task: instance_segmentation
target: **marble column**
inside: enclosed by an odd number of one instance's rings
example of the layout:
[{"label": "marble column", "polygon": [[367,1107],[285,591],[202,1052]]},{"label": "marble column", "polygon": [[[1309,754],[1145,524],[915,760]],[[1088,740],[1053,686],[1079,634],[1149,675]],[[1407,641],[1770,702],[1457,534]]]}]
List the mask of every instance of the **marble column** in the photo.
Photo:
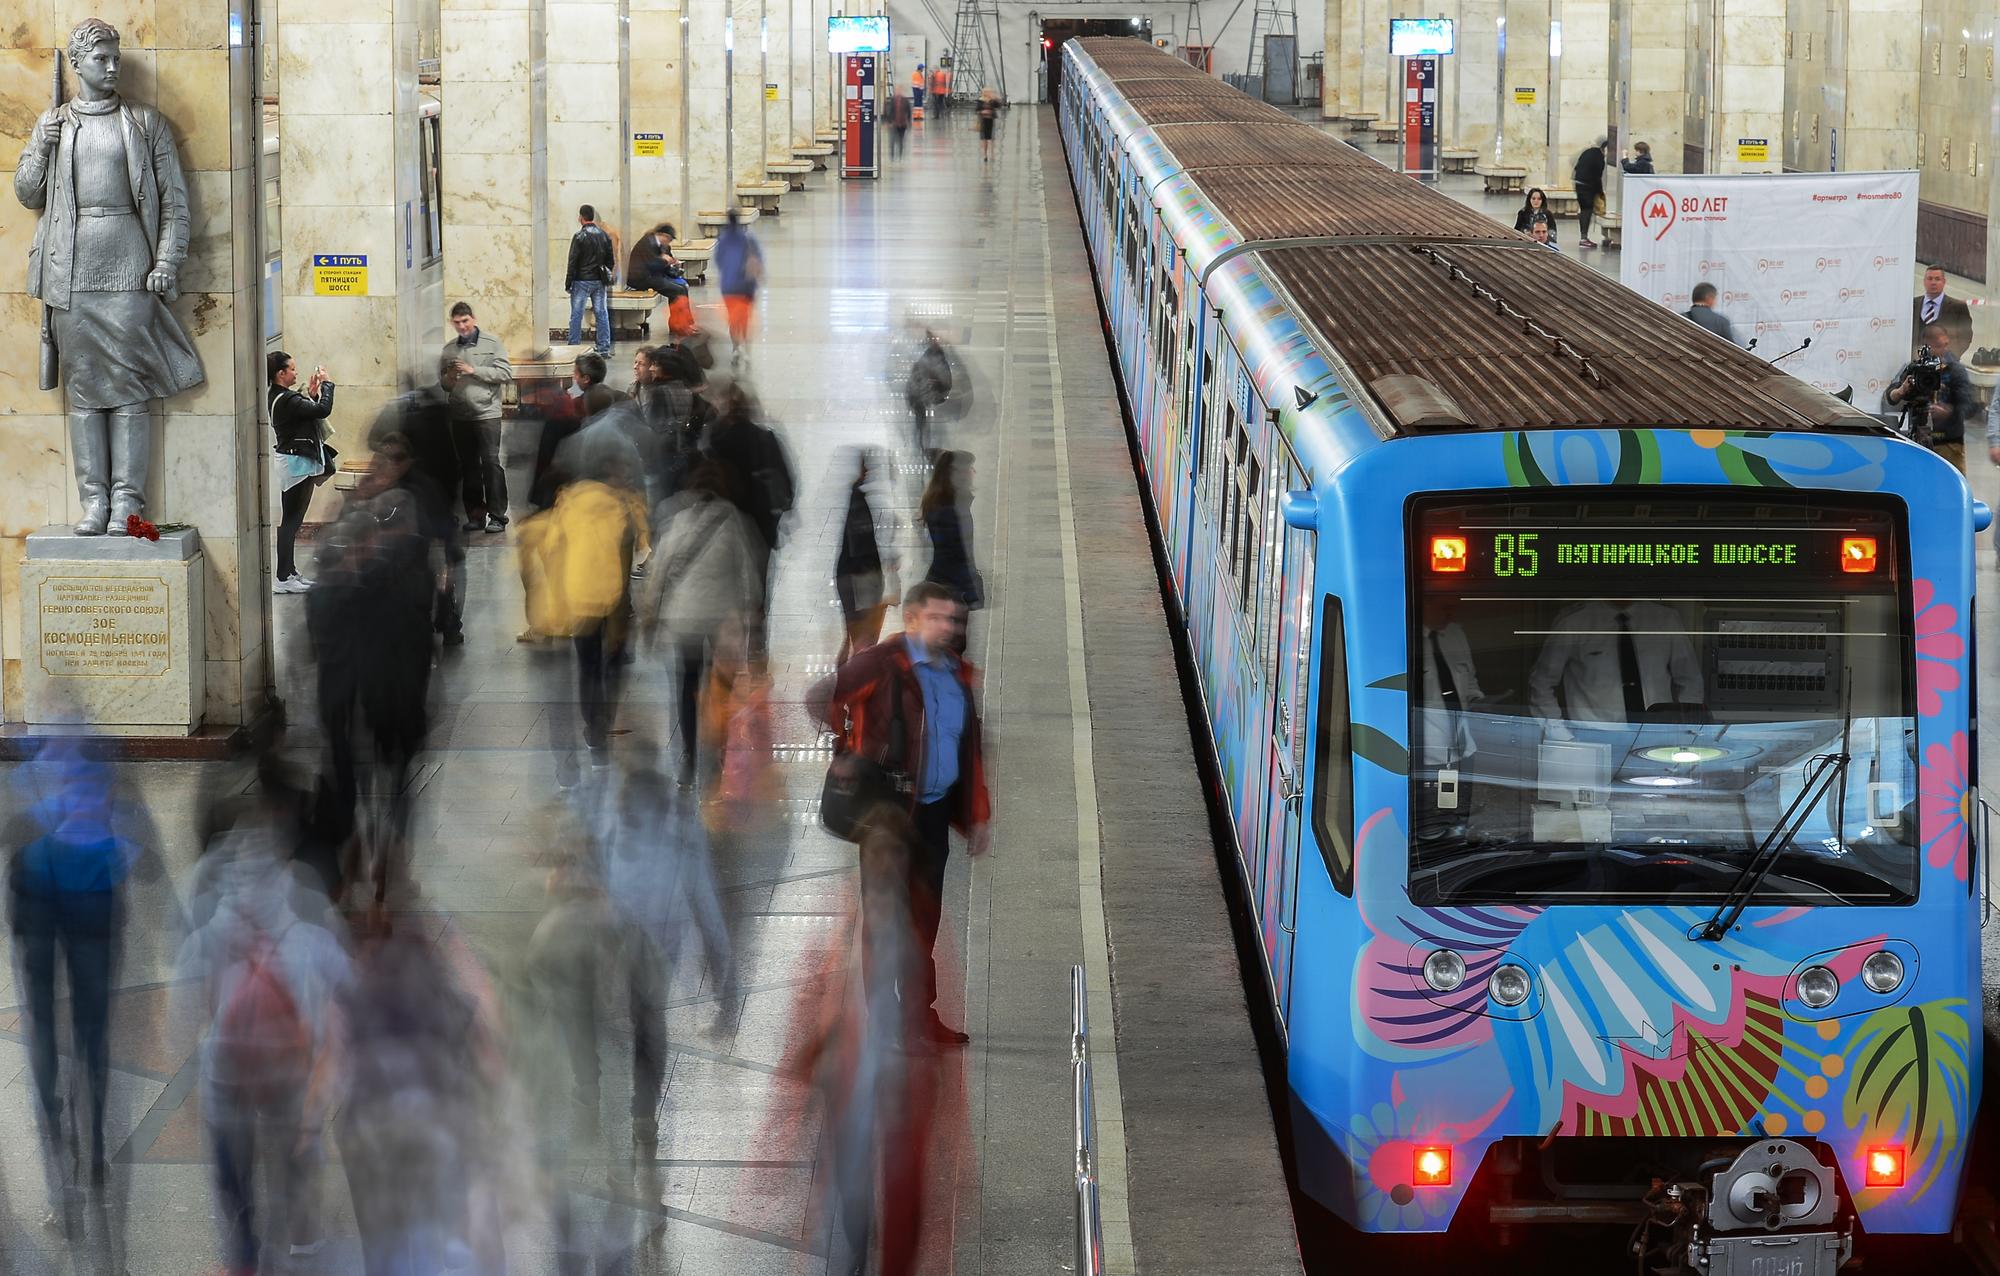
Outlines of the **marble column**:
[{"label": "marble column", "polygon": [[1649,142],[1659,172],[1672,172],[1681,169],[1686,103],[1686,28],[1684,0],[1623,0],[1621,72],[1626,87],[1625,110],[1620,121],[1621,145],[1627,149],[1636,141]]},{"label": "marble column", "polygon": [[1361,38],[1358,45],[1361,111],[1377,113],[1385,123],[1398,118],[1402,108],[1402,91],[1400,86],[1392,86],[1389,50],[1389,22],[1391,15],[1398,7],[1394,0],[1355,0],[1361,9]]},{"label": "marble column", "polygon": [[1501,87],[1500,160],[1505,164],[1527,169],[1527,185],[1548,185],[1552,173],[1549,165],[1551,112],[1549,47],[1551,0],[1503,0],[1500,69]]},{"label": "marble column", "polygon": [[629,144],[625,129],[624,66],[627,50],[623,0],[547,0],[548,29],[561,35],[547,42],[548,246],[555,289],[560,289],[570,240],[577,228],[577,209],[586,203],[595,209],[600,224],[616,232],[621,266],[630,241],[627,213]]},{"label": "marble column", "polygon": [[1502,6],[1500,0],[1461,0],[1458,7],[1457,52],[1447,60],[1451,96],[1447,145],[1476,150],[1489,159],[1497,151],[1502,89],[1498,44]]},{"label": "marble column", "polygon": [[1320,115],[1322,119],[1331,119],[1341,115],[1344,109],[1341,97],[1342,74],[1343,22],[1344,11],[1347,5],[1358,0],[1324,0],[1324,30],[1327,34],[1326,55],[1323,60],[1323,84]]},{"label": "marble column", "polygon": [[791,0],[792,22],[790,149],[814,146],[815,72],[825,57],[825,23],[817,20],[814,0]]},{"label": "marble column", "polygon": [[[1849,0],[1845,23],[1842,125],[1836,158],[1830,147],[1836,139],[1824,137],[1829,159],[1837,158],[1838,167],[1849,172],[1904,169],[1916,166],[1917,135],[1924,122],[1908,108],[1920,95],[1922,0]],[[1976,107],[1959,116],[1967,144],[1983,141],[1978,123],[1980,112]],[[1990,104],[1994,90],[1992,81],[1984,80],[1975,96]],[[1969,57],[1968,81],[1980,76],[1984,68]],[[1966,155],[1967,165],[1983,149],[1990,159],[1991,149],[1982,147]]]},{"label": "marble column", "polygon": [[629,131],[633,138],[643,134],[659,134],[661,154],[640,154],[656,148],[626,139],[621,142],[630,168],[631,235],[641,235],[663,220],[673,222],[686,238],[697,233],[683,192],[684,146],[682,138],[684,102],[683,21],[685,11],[680,0],[629,0]]},{"label": "marble column", "polygon": [[[687,142],[689,200],[695,213],[723,211],[734,201],[726,157],[730,135],[730,120],[726,105],[729,84],[725,51],[730,0],[686,0],[689,23],[687,60],[682,80]],[[682,228],[687,236],[696,233],[690,228]]]},{"label": "marble column", "polygon": [[443,0],[440,64],[448,192],[443,204],[446,298],[472,301],[484,329],[493,333],[518,358],[547,347],[550,323],[551,261],[549,240],[550,226],[544,0]]},{"label": "marble column", "polygon": [[[339,410],[330,421],[331,441],[344,457],[357,461],[366,454],[366,435],[382,406],[399,393],[402,370],[419,366],[421,347],[429,344],[433,361],[445,327],[437,296],[421,296],[417,217],[417,6],[406,1],[378,6],[348,7],[280,0],[276,33],[283,88],[278,97],[282,206],[283,344],[306,371],[323,364],[339,387]],[[319,295],[315,282],[315,254],[365,254],[368,284],[363,295]],[[339,506],[339,492],[329,484],[317,492],[308,519],[322,522]]]},{"label": "marble column", "polygon": [[735,202],[734,187],[766,181],[765,112],[762,34],[768,0],[729,0],[731,27],[729,147],[730,182],[729,201]]},{"label": "marble column", "polygon": [[[1708,115],[1708,172],[1725,173],[1780,170],[1784,132],[1784,62],[1785,0],[1720,0],[1712,56],[1712,92]],[[1742,143],[1760,139],[1769,147],[1767,159],[1743,158]]]},{"label": "marble column", "polygon": [[[261,422],[263,343],[260,327],[262,201],[253,166],[263,140],[250,46],[256,28],[250,0],[152,0],[102,11],[122,32],[124,97],[159,108],[173,125],[190,197],[191,241],[172,308],[201,354],[205,383],[154,406],[155,446],[147,489],[153,521],[190,523],[200,534],[203,555],[205,724],[212,727],[247,724],[268,704],[271,679],[267,526],[264,505],[268,429]],[[94,11],[77,3],[13,6],[0,41],[0,199],[0,720],[19,722],[23,717],[21,565],[26,534],[48,524],[69,524],[79,516],[61,392],[38,389],[39,303],[26,296],[24,267],[37,216],[12,198],[12,170],[38,117],[49,107],[50,68],[74,24]]]},{"label": "marble column", "polygon": [[[1568,184],[1575,157],[1588,147],[1608,135],[1611,118],[1611,29],[1609,0],[1561,0],[1557,12],[1561,26],[1560,77],[1552,107],[1555,113],[1550,163],[1551,177],[1560,185]],[[1607,181],[1607,200],[1616,200],[1616,177]]]},{"label": "marble column", "polygon": [[[767,0],[762,30],[763,64],[761,74],[763,82],[760,94],[764,108],[765,153],[767,160],[790,162],[792,96],[791,69],[793,50],[793,0]],[[759,177],[768,178],[768,170]]]},{"label": "marble column", "polygon": [[1339,18],[1339,68],[1338,81],[1342,113],[1373,111],[1379,112],[1382,108],[1379,104],[1368,104],[1364,95],[1363,68],[1367,55],[1365,8],[1370,0],[1342,0]]}]

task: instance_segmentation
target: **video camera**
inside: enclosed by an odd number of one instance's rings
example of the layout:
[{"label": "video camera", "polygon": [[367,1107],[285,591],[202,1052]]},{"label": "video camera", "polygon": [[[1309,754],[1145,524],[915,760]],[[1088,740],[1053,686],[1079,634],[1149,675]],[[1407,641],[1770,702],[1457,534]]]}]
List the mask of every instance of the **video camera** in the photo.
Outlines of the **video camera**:
[{"label": "video camera", "polygon": [[1919,445],[1929,446],[1931,442],[1931,410],[1943,386],[1945,362],[1934,354],[1928,345],[1920,346],[1915,357],[1906,367],[1905,375],[1913,386],[1903,401],[1902,431]]}]

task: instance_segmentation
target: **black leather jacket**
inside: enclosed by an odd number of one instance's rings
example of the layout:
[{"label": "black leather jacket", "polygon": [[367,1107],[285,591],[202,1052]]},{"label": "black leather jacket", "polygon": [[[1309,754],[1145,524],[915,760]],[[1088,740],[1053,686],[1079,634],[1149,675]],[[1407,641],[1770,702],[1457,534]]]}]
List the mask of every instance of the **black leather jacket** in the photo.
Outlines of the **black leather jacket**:
[{"label": "black leather jacket", "polygon": [[267,387],[274,440],[274,451],[301,456],[316,457],[323,438],[321,422],[330,416],[334,403],[335,383],[323,380],[319,398],[315,400],[294,389],[287,389],[272,385]]},{"label": "black leather jacket", "polygon": [[580,282],[609,284],[613,279],[615,272],[614,248],[609,234],[593,223],[579,228],[571,240],[564,286],[566,290]]}]

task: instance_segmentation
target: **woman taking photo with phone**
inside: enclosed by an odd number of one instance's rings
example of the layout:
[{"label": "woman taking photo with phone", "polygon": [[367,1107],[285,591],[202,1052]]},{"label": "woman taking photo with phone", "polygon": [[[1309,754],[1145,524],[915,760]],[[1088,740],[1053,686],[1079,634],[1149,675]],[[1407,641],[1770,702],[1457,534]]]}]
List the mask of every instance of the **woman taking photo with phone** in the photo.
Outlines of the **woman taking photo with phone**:
[{"label": "woman taking photo with phone", "polygon": [[267,399],[274,436],[273,458],[275,478],[282,492],[273,592],[279,594],[304,593],[313,584],[297,573],[294,557],[295,539],[303,523],[314,489],[334,472],[335,450],[325,445],[325,421],[333,410],[335,386],[322,366],[315,369],[300,392],[297,362],[287,353],[276,350],[267,356],[268,391]]}]

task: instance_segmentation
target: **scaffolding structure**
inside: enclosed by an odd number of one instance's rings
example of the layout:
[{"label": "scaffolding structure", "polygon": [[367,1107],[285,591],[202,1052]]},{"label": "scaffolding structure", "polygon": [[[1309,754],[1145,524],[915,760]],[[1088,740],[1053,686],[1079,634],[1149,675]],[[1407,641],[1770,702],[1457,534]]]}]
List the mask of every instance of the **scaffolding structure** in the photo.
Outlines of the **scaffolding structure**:
[{"label": "scaffolding structure", "polygon": [[1213,47],[1206,40],[1201,19],[1201,0],[1189,0],[1183,25],[1183,33],[1181,37],[1181,52],[1184,59],[1201,70],[1212,73]]},{"label": "scaffolding structure", "polygon": [[[1272,92],[1279,91],[1287,104],[1297,97],[1298,31],[1297,11],[1294,0],[1256,0],[1250,37],[1244,88],[1266,102],[1280,101]],[[1280,48],[1289,48],[1291,64],[1277,80],[1273,80],[1267,56],[1267,47],[1275,36],[1280,42]]]},{"label": "scaffolding structure", "polygon": [[[974,96],[990,86],[1006,97],[1004,62],[1000,56],[1000,23],[999,0],[959,0],[954,22],[951,46],[951,81],[955,96]],[[988,79],[997,75],[997,81]]]}]

